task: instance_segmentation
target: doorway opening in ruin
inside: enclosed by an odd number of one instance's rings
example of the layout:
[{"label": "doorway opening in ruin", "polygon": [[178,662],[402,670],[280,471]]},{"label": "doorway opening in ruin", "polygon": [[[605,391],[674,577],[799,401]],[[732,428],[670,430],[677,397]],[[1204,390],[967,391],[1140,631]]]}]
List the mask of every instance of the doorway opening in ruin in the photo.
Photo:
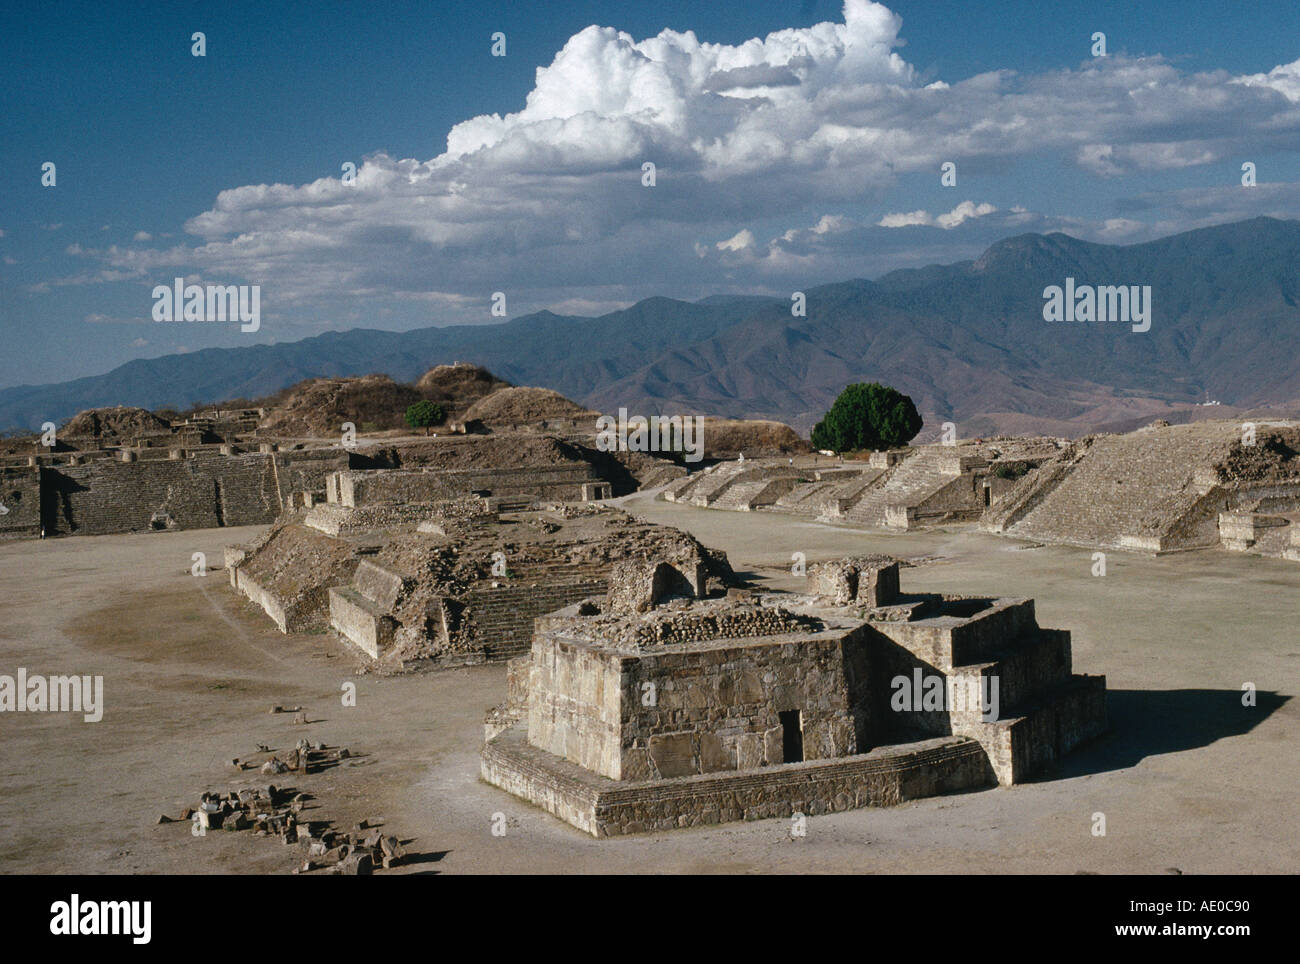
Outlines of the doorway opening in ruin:
[{"label": "doorway opening in ruin", "polygon": [[783,763],[804,762],[801,723],[801,711],[797,710],[779,712],[779,720],[783,729]]},{"label": "doorway opening in ruin", "polygon": [[991,506],[991,487],[986,485],[983,490],[983,500],[985,508]]}]

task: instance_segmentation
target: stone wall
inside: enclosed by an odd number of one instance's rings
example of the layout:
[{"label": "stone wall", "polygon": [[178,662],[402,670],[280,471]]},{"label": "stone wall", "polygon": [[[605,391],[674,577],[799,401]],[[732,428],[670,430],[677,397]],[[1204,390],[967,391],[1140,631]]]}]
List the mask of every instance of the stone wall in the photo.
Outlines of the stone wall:
[{"label": "stone wall", "polygon": [[330,616],[330,587],[350,583],[360,560],[358,547],[346,541],[332,538],[301,525],[292,524],[272,529],[255,549],[247,553],[234,572],[233,584],[252,601],[264,609],[282,631],[288,633],[324,628]]},{"label": "stone wall", "polygon": [[785,739],[783,712],[797,711],[804,759],[822,759],[855,754],[869,724],[867,650],[853,633],[832,630],[791,639],[761,638],[691,646],[676,645],[661,652],[633,655],[567,636],[562,625],[540,621],[532,646],[528,734],[531,743],[605,777],[618,780],[638,780],[759,767],[784,763]]},{"label": "stone wall", "polygon": [[892,604],[899,596],[899,567],[897,561],[885,556],[864,556],[818,563],[808,567],[808,592],[812,595],[825,598],[828,605],[839,606],[854,604],[873,608]]},{"label": "stone wall", "polygon": [[539,633],[533,641],[529,685],[528,741],[532,744],[595,773],[614,779],[620,779],[622,761],[621,746],[623,657],[564,639],[557,634]]},{"label": "stone wall", "polygon": [[579,579],[524,585],[505,585],[471,591],[463,599],[467,610],[472,616],[478,636],[485,644],[484,657],[489,660],[508,659],[528,652],[532,642],[534,622],[537,618],[593,596],[601,596],[606,592],[607,583],[593,574]]},{"label": "stone wall", "polygon": [[337,480],[327,488],[327,497],[350,508],[380,502],[428,502],[461,498],[477,492],[493,496],[526,495],[541,499],[583,500],[583,484],[601,481],[588,463],[524,469],[411,470],[353,470],[339,473]]},{"label": "stone wall", "polygon": [[96,461],[81,465],[56,466],[42,470],[42,516],[47,534],[99,534],[174,528],[189,529],[269,523],[279,515],[280,501],[273,456],[259,453],[235,456],[205,456],[174,460],[144,461]]},{"label": "stone wall", "polygon": [[614,781],[593,774],[528,744],[515,726],[486,743],[480,760],[483,780],[533,803],[594,837],[605,837],[737,821],[790,816],[796,812],[812,816],[870,806],[890,806],[910,800],[990,786],[995,781],[980,743],[956,736],[893,747],[881,747],[864,754],[833,760],[781,765],[758,771],[708,774],[637,783]]},{"label": "stone wall", "polygon": [[[1008,643],[1038,629],[1032,599],[981,599],[959,600],[950,598],[944,604],[958,613],[914,622],[885,622],[872,624],[875,630],[899,642],[929,665],[942,672],[950,672],[955,665],[974,663],[993,656]],[[969,608],[961,609],[963,601]]]},{"label": "stone wall", "polygon": [[798,711],[804,760],[830,759],[859,751],[854,695],[866,697],[866,652],[840,633],[832,631],[781,643],[766,640],[709,647],[701,652],[693,647],[626,660],[623,665],[620,780],[640,780],[770,766],[783,763],[785,735],[781,712]]},{"label": "stone wall", "polygon": [[41,530],[41,471],[35,467],[0,468],[0,540],[39,537]]},{"label": "stone wall", "polygon": [[325,491],[327,479],[334,473],[348,468],[350,459],[348,452],[336,449],[309,449],[305,450],[281,450],[276,456],[280,490],[282,494],[307,492],[318,493]]}]

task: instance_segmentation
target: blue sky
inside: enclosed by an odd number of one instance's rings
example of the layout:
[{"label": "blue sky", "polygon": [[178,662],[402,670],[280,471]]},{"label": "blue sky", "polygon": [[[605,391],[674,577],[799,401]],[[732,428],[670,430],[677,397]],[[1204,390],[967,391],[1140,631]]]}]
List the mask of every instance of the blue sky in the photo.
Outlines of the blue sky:
[{"label": "blue sky", "polygon": [[[634,3],[6,4],[0,14],[0,160],[9,176],[0,204],[0,386],[57,381],[105,371],[131,358],[308,336],[329,329],[491,322],[491,292],[504,290],[512,317],[540,308],[592,315],[656,293],[691,299],[726,291],[784,293],[819,283],[975,256],[993,240],[1025,231],[1056,231],[1121,244],[1257,214],[1300,217],[1300,5],[1293,3],[1166,3],[806,2]],[[150,319],[151,289],[180,276],[197,283],[261,285],[262,327],[254,334],[224,323],[159,324]],[[361,169],[356,186],[341,185],[339,166],[350,160]],[[1258,188],[1240,187],[1242,162],[1257,164]],[[1091,57],[1093,32],[1105,32],[1108,57]],[[943,161],[957,164],[957,186],[940,185]],[[57,163],[57,185],[41,186],[42,162]],[[192,32],[206,33],[206,57],[191,56]],[[493,32],[506,34],[506,57],[491,57]],[[657,164],[655,187],[641,186],[643,162]]]}]

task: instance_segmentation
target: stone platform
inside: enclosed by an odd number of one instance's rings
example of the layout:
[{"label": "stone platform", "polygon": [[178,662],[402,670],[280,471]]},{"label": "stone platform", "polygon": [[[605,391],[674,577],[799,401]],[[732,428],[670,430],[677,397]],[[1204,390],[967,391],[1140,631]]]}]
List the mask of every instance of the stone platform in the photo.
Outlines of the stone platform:
[{"label": "stone platform", "polygon": [[543,809],[597,838],[745,820],[787,817],[797,812],[810,816],[874,806],[888,806],[925,797],[995,786],[998,782],[980,742],[962,737],[942,737],[875,749],[859,755],[758,768],[643,781],[612,780],[529,744],[521,726],[507,728],[484,746],[481,758],[481,779]]}]

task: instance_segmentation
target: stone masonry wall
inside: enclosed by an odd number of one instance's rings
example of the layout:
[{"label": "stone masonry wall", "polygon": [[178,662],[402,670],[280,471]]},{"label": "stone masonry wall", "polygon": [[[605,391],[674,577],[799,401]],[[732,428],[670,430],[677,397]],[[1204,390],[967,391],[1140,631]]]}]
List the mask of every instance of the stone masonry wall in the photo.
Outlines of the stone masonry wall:
[{"label": "stone masonry wall", "polygon": [[42,470],[42,514],[47,534],[99,534],[150,530],[154,528],[202,528],[270,523],[281,511],[272,454],[254,453],[232,456],[204,456],[175,460],[121,462],[102,459],[81,465],[51,467]]},{"label": "stone masonry wall", "polygon": [[485,644],[484,657],[489,660],[508,659],[530,651],[535,619],[590,597],[603,595],[608,587],[605,581],[594,577],[575,581],[536,585],[509,585],[472,591],[463,597],[467,609],[471,614],[480,638]]},{"label": "stone masonry wall", "polygon": [[584,463],[576,465],[552,466],[524,469],[448,470],[410,471],[351,471],[339,474],[337,499],[343,504],[352,507],[378,502],[425,502],[461,498],[475,492],[487,492],[494,496],[513,495],[532,495],[538,498],[582,500],[582,484],[599,480],[590,465]]},{"label": "stone masonry wall", "polygon": [[784,733],[780,712],[797,710],[800,714],[804,760],[826,759],[853,754],[858,750],[850,677],[865,677],[865,664],[846,669],[847,647],[843,635],[821,635],[784,643],[763,643],[645,655],[624,662],[621,713],[621,779],[640,780],[782,764]]},{"label": "stone masonry wall", "polygon": [[528,739],[531,744],[593,772],[617,780],[621,777],[622,657],[573,642],[552,634],[538,633],[532,644],[532,659],[529,683]]},{"label": "stone masonry wall", "polygon": [[41,529],[41,504],[40,471],[36,467],[0,468],[0,508],[0,540],[38,537]]},{"label": "stone masonry wall", "polygon": [[798,812],[811,816],[869,806],[888,806],[914,799],[988,786],[995,783],[985,752],[977,741],[950,737],[895,747],[884,747],[842,760],[785,765],[755,772],[711,774],[644,783],[610,782],[583,772],[579,767],[557,760],[525,742],[514,727],[485,745],[480,763],[483,780],[531,802],[596,838],[744,820],[786,817]]}]

